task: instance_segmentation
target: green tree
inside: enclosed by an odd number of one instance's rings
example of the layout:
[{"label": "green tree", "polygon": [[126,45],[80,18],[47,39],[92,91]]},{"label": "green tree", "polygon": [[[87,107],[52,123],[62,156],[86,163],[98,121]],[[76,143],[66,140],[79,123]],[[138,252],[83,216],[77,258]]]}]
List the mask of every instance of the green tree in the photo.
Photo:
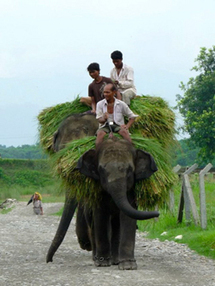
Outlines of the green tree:
[{"label": "green tree", "polygon": [[183,96],[177,94],[177,106],[184,119],[185,125],[183,129],[189,133],[191,142],[195,144],[199,149],[198,155],[199,161],[204,162],[212,161],[215,156],[215,45],[211,49],[201,48],[200,53],[194,61],[198,64],[191,69],[199,73],[195,78],[191,77],[186,85],[181,81],[180,87],[184,94]]},{"label": "green tree", "polygon": [[11,146],[9,147],[4,146],[0,145],[0,153],[2,158],[7,158],[26,159],[38,159],[47,158],[47,157],[43,152],[39,144],[35,144],[37,145],[24,145],[16,147]]}]

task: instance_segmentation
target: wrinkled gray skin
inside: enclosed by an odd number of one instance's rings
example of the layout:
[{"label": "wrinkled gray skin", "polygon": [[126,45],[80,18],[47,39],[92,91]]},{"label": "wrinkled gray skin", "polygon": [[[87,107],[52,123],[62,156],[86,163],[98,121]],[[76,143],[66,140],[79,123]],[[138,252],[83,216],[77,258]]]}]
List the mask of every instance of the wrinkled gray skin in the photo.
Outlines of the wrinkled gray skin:
[{"label": "wrinkled gray skin", "polygon": [[[102,188],[101,200],[91,210],[87,204],[79,203],[77,215],[76,231],[81,248],[88,250],[93,250],[93,259],[96,266],[109,266],[112,264],[118,264],[119,269],[138,269],[134,256],[136,225],[136,219],[143,220],[159,216],[159,212],[142,212],[137,210],[135,194],[134,190],[135,186],[135,181],[147,178],[157,170],[154,160],[149,154],[141,150],[137,150],[128,142],[123,139],[119,140],[115,138],[106,140],[96,150],[92,149],[88,151],[79,159],[77,167],[79,171],[87,176],[100,181]],[[55,252],[61,243],[65,235],[77,205],[77,201],[66,196],[64,211],[57,232],[47,255],[47,262],[51,261]]]},{"label": "wrinkled gray skin", "polygon": [[99,126],[98,122],[96,119],[95,115],[91,114],[86,114],[82,113],[84,114],[74,114],[69,116],[63,121],[58,130],[54,135],[53,143],[53,147],[52,145],[54,151],[58,151],[65,147],[65,144],[73,140],[75,140],[83,138],[87,136],[94,136]]}]

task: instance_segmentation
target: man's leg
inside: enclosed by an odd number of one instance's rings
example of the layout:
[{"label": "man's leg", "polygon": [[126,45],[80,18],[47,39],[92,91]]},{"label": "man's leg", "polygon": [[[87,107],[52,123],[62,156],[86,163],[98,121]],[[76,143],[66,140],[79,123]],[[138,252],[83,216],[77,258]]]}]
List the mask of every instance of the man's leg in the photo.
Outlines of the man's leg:
[{"label": "man's leg", "polygon": [[131,143],[132,143],[132,142],[131,138],[127,129],[123,128],[121,129],[120,129],[118,133],[125,139]]},{"label": "man's leg", "polygon": [[92,101],[91,97],[81,97],[80,100],[80,102],[85,104],[90,107],[91,107]]},{"label": "man's leg", "polygon": [[129,89],[127,90],[122,93],[122,99],[129,107],[130,103],[130,100],[134,98],[136,95],[133,91],[134,90]]},{"label": "man's leg", "polygon": [[96,147],[100,145],[98,144],[101,144],[103,141],[103,139],[106,134],[107,133],[102,130],[100,130],[97,132],[96,143]]}]

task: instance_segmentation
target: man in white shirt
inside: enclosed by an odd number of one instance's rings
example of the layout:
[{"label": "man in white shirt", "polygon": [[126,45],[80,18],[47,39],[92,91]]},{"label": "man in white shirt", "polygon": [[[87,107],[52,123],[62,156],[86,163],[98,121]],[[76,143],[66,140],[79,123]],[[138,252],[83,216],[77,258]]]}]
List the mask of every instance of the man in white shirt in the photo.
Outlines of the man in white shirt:
[{"label": "man in white shirt", "polygon": [[[138,115],[135,115],[130,109],[127,104],[122,101],[115,98],[115,93],[116,95],[117,90],[114,84],[107,84],[104,88],[103,94],[105,98],[97,103],[96,110],[96,117],[100,123],[100,127],[97,132],[96,145],[97,147],[103,140],[104,136],[108,133],[114,132],[118,133],[125,139],[132,143],[129,133],[128,129],[133,123]],[[126,125],[124,121],[124,116],[128,117],[128,122]]]},{"label": "man in white shirt", "polygon": [[136,95],[136,89],[134,85],[134,73],[132,68],[126,65],[122,62],[123,58],[122,52],[118,51],[113,51],[115,52],[111,53],[111,58],[113,63],[115,67],[111,70],[111,72],[110,76],[112,80],[117,87],[122,96],[122,100],[128,105],[130,105],[130,100],[134,98]]}]

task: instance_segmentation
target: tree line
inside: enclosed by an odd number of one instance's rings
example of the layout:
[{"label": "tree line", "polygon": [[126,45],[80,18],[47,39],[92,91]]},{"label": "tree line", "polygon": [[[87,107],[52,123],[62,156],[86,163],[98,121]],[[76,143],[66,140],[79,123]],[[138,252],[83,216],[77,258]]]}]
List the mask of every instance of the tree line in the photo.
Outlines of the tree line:
[{"label": "tree line", "polygon": [[198,149],[198,162],[214,161],[215,157],[215,45],[211,48],[207,49],[204,47],[200,49],[200,53],[195,60],[196,64],[191,70],[197,73],[196,77],[191,77],[187,83],[181,82],[180,87],[183,93],[182,95],[176,95],[177,99],[177,107],[184,118],[184,125],[183,127],[184,131],[188,132],[190,136],[189,143],[195,145]]},{"label": "tree line", "polygon": [[16,147],[13,146],[7,147],[3,145],[0,145],[0,154],[1,158],[16,159],[43,159],[47,158],[47,157],[38,144],[35,145],[24,145]]},{"label": "tree line", "polygon": [[[12,146],[8,147],[1,145],[0,146],[0,150],[1,158],[14,159],[46,159],[47,155],[44,153],[39,144],[35,144],[37,145],[23,145],[18,147],[14,147]],[[178,146],[175,151],[174,149],[173,155],[172,166],[174,166],[178,164],[182,166],[190,166],[197,162],[198,155],[199,149],[193,145],[194,146],[190,146],[189,139],[183,139],[178,141]],[[214,165],[215,165],[215,160],[214,160],[210,162]],[[205,162],[205,164],[208,163],[210,163],[209,162]]]}]

